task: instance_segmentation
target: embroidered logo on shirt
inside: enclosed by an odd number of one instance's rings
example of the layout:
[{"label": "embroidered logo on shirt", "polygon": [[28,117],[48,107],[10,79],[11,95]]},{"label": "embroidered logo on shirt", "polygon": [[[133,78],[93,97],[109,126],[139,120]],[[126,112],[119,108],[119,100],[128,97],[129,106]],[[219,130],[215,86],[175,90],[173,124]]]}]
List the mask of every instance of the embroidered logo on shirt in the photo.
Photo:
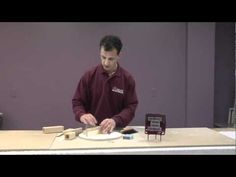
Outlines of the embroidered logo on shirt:
[{"label": "embroidered logo on shirt", "polygon": [[124,90],[120,89],[116,87],[114,87],[113,86],[112,91],[117,93],[124,94]]}]

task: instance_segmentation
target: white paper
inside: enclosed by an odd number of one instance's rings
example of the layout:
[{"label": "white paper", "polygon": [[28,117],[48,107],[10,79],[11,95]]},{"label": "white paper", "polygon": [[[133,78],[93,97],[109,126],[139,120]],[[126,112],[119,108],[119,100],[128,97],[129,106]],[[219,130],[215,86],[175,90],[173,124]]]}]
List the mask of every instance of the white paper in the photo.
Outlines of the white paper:
[{"label": "white paper", "polygon": [[222,131],[218,132],[226,136],[235,140],[236,138],[236,131]]}]

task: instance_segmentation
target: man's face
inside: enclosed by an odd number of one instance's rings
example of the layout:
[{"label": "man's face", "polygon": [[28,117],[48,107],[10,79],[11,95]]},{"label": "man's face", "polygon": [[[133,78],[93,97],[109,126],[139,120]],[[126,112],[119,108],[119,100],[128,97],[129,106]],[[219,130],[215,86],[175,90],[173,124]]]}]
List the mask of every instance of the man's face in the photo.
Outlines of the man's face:
[{"label": "man's face", "polygon": [[117,66],[117,62],[119,58],[119,54],[118,56],[117,51],[118,50],[114,49],[110,51],[106,51],[105,52],[104,47],[101,47],[100,53],[101,61],[103,67],[106,72],[110,73],[114,72]]}]

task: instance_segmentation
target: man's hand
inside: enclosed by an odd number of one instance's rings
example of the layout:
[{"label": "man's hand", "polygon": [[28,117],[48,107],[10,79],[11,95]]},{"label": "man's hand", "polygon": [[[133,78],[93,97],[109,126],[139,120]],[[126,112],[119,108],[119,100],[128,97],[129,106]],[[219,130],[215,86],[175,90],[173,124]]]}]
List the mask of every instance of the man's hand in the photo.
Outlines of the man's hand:
[{"label": "man's hand", "polygon": [[116,122],[112,119],[110,118],[106,118],[108,119],[104,119],[100,124],[102,133],[111,133],[116,126]]},{"label": "man's hand", "polygon": [[90,125],[95,126],[97,122],[96,118],[91,114],[89,113],[87,114],[85,114],[80,117],[80,121],[85,124],[88,125]]}]

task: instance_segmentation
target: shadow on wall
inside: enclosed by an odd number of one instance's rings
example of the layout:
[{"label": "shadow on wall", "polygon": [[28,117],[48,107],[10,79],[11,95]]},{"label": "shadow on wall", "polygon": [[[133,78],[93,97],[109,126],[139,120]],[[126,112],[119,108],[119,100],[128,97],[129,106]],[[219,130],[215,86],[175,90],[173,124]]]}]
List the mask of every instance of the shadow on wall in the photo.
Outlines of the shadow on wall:
[{"label": "shadow on wall", "polygon": [[0,112],[0,129],[2,129],[3,116],[3,113]]}]

